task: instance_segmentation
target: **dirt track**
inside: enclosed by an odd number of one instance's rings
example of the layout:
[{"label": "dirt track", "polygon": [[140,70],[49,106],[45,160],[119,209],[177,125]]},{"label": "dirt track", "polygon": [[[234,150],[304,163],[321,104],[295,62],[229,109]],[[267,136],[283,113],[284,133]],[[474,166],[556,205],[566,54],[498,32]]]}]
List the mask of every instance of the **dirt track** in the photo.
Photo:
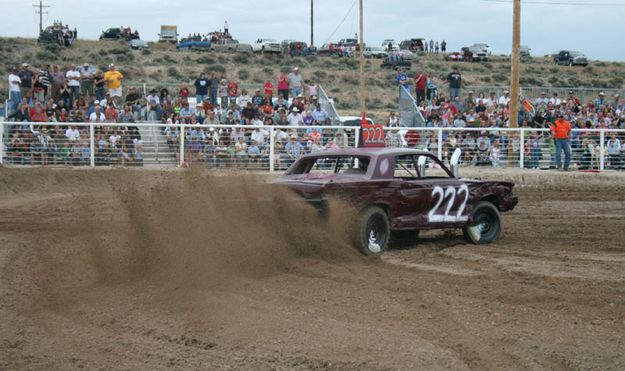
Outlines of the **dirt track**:
[{"label": "dirt track", "polygon": [[[188,171],[110,170],[79,170],[0,169],[0,369],[328,369],[625,369],[625,175],[540,173],[490,174],[516,180],[521,201],[517,209],[504,215],[505,230],[499,243],[480,247],[465,244],[460,234],[427,233],[414,247],[391,250],[378,260],[363,259],[342,240],[340,227],[329,228],[307,208],[285,198],[281,192],[256,185],[257,179],[246,177],[212,177]],[[341,219],[340,207],[331,218]]]}]

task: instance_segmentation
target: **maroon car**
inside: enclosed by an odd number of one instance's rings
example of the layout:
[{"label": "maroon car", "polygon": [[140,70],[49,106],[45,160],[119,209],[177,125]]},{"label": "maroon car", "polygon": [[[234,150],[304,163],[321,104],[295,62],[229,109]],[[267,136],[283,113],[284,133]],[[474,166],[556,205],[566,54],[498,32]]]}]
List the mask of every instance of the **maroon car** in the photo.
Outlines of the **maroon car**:
[{"label": "maroon car", "polygon": [[391,233],[416,236],[420,230],[431,229],[462,228],[465,236],[471,243],[482,244],[497,240],[502,230],[500,212],[512,210],[519,200],[512,192],[513,182],[470,180],[455,177],[448,168],[429,152],[412,149],[380,148],[376,149],[348,149],[315,153],[304,156],[291,165],[287,171],[276,183],[287,186],[310,203],[322,210],[326,209],[329,198],[338,197],[353,205],[358,214],[354,224],[353,235],[356,246],[364,253],[370,255],[379,254],[387,248]]}]

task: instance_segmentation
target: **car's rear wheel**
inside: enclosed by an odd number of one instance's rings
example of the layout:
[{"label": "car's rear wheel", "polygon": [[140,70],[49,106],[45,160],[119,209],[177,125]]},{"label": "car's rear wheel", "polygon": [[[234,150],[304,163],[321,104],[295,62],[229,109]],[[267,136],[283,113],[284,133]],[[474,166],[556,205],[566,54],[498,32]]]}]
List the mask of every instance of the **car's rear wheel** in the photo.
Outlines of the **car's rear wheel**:
[{"label": "car's rear wheel", "polygon": [[390,236],[390,225],[388,217],[382,208],[375,206],[370,206],[360,213],[356,221],[353,232],[353,238],[355,246],[366,255],[379,255],[387,248]]},{"label": "car's rear wheel", "polygon": [[502,230],[502,226],[500,214],[495,205],[487,201],[482,201],[478,203],[473,212],[472,223],[463,229],[464,236],[467,240],[469,242],[476,244],[486,244],[497,240],[501,234]]}]

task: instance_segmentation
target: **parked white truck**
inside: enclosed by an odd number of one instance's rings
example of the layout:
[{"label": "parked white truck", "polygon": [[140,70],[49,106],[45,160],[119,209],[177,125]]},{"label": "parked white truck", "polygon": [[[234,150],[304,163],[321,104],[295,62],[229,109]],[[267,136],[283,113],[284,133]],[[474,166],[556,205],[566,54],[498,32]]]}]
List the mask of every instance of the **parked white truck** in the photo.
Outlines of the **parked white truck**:
[{"label": "parked white truck", "polygon": [[161,25],[161,32],[157,35],[159,35],[159,42],[170,42],[175,44],[178,42],[178,38],[179,34],[177,32],[177,26],[175,25]]}]

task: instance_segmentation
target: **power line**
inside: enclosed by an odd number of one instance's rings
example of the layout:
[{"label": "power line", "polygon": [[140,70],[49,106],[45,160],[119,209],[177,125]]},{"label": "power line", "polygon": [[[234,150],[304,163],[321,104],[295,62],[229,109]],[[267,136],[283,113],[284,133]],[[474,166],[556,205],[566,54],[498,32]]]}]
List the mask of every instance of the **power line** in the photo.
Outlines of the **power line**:
[{"label": "power line", "polygon": [[329,40],[333,37],[336,32],[343,24],[356,5],[358,1],[359,0],[354,0],[354,1],[347,13],[346,13],[344,17],[339,24],[330,35],[324,44],[327,44]]},{"label": "power line", "polygon": [[[541,1],[523,0],[522,3],[524,4],[547,5],[555,5],[578,6],[601,7],[625,7],[625,3],[603,3],[579,2],[557,1]],[[502,3],[511,4],[513,0],[479,0],[485,2]]]},{"label": "power line", "polygon": [[40,35],[43,30],[42,26],[43,20],[43,14],[48,14],[48,11],[44,12],[42,8],[48,8],[52,7],[48,5],[43,5],[43,2],[44,1],[40,0],[38,6],[37,4],[33,4],[32,6],[39,9],[35,12],[35,13],[39,15],[39,31]]}]

